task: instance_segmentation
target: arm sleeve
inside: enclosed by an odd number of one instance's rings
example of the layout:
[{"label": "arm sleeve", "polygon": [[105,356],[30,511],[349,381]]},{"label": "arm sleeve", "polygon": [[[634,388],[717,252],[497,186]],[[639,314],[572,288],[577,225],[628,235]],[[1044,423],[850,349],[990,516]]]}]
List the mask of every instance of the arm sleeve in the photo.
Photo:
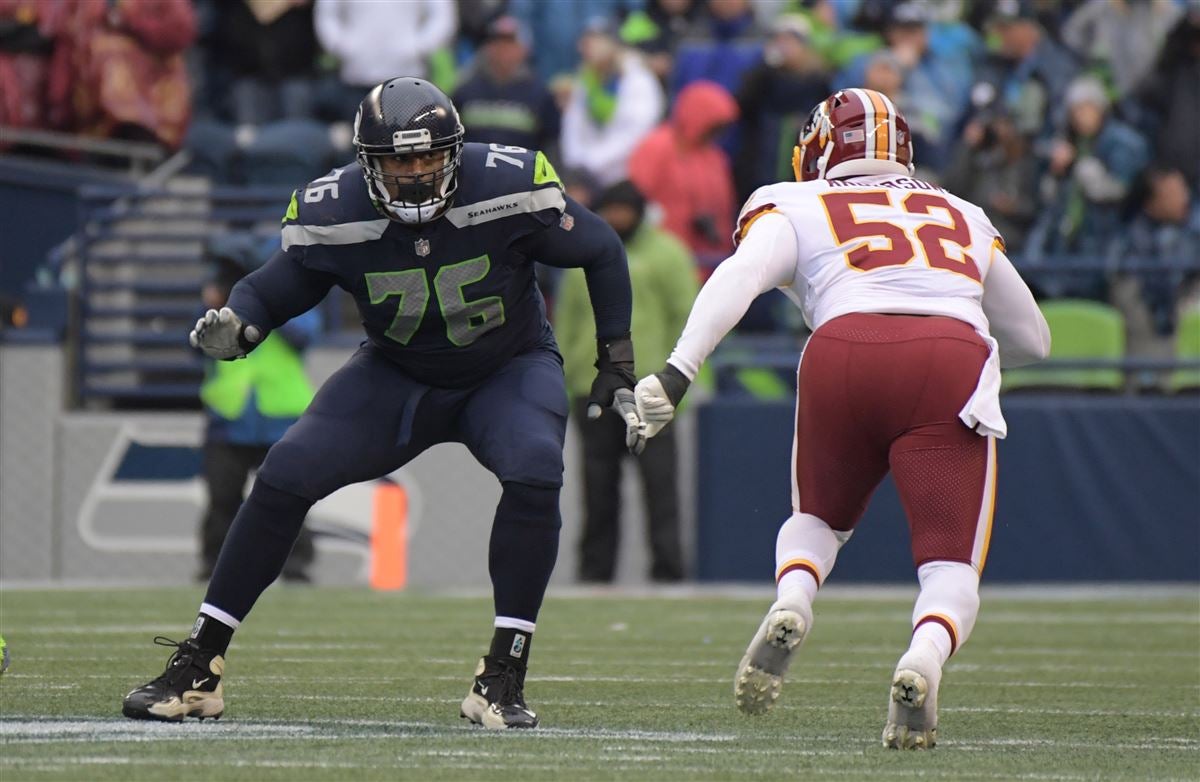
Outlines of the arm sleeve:
[{"label": "arm sleeve", "polygon": [[298,351],[303,351],[313,343],[319,335],[323,324],[323,319],[320,308],[315,307],[288,321],[277,329],[278,334]]},{"label": "arm sleeve", "polygon": [[566,214],[574,221],[568,231],[559,223],[521,239],[517,248],[533,260],[559,268],[582,268],[585,273],[589,297],[594,311],[597,338],[610,339],[629,334],[632,305],[632,296],[626,256],[623,244],[613,229],[599,217],[567,196]]},{"label": "arm sleeve", "polygon": [[996,247],[985,282],[982,306],[989,323],[990,334],[998,341],[1001,366],[1005,368],[1026,365],[1045,358],[1049,355],[1051,337],[1047,323],[1030,290],[1004,253]]},{"label": "arm sleeve", "polygon": [[238,282],[231,292],[227,306],[245,323],[256,326],[263,331],[263,335],[312,308],[323,299],[335,282],[333,275],[310,269],[301,264],[295,252],[279,251],[263,266]]},{"label": "arm sleeve", "polygon": [[723,337],[738,323],[757,296],[774,288],[790,284],[795,275],[798,258],[797,238],[790,221],[782,215],[770,212],[757,219],[732,256],[720,264],[698,295],[681,336],[667,362],[694,381],[700,367]]}]

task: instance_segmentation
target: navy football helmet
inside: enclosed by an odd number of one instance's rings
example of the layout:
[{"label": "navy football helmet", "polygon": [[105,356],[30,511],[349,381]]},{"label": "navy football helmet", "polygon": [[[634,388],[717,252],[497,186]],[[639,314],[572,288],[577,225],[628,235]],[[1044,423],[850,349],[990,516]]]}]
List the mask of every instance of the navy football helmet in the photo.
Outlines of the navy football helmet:
[{"label": "navy football helmet", "polygon": [[426,223],[440,217],[450,205],[457,186],[457,174],[462,155],[464,132],[458,113],[449,97],[431,83],[414,77],[399,77],[375,86],[361,102],[355,121],[353,142],[372,198],[388,217],[409,224]]}]

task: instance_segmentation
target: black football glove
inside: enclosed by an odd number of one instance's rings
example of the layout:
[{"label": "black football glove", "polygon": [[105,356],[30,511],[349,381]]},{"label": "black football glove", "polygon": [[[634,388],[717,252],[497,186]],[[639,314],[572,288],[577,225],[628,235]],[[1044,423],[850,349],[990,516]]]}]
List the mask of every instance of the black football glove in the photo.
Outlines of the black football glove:
[{"label": "black football glove", "polygon": [[633,393],[636,377],[634,373],[634,351],[630,337],[626,336],[608,340],[598,339],[596,368],[598,372],[592,386],[588,401],[587,416],[593,420],[600,416],[604,408],[610,408],[622,418],[626,425],[626,445],[631,454],[640,454],[645,445],[645,429],[638,415]]}]

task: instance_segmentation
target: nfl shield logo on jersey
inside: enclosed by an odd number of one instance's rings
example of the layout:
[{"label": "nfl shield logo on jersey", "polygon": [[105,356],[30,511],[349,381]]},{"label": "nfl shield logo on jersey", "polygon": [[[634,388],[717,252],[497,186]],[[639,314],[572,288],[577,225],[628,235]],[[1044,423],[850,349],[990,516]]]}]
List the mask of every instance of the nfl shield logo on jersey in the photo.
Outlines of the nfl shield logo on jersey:
[{"label": "nfl shield logo on jersey", "polygon": [[418,256],[424,257],[430,255],[430,243],[428,239],[424,238],[419,238],[414,243],[415,251]]}]

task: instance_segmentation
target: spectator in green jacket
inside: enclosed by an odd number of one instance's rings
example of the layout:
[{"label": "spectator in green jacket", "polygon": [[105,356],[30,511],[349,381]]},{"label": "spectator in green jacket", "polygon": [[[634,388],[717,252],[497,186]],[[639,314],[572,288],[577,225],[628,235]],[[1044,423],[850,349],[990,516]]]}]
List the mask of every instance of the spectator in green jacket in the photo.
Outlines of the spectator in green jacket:
[{"label": "spectator in green jacket", "polygon": [[[573,416],[582,438],[585,515],[577,577],[584,582],[612,582],[615,573],[620,530],[620,488],[622,457],[626,454],[623,423],[607,410],[596,420],[586,419],[587,396],[594,373],[595,337],[593,316],[582,270],[571,269],[564,275],[556,302],[555,329],[562,354]],[[614,228],[625,244],[634,299],[631,328],[639,366],[659,366],[665,359],[684,326],[699,285],[696,268],[689,250],[672,234],[644,222],[646,200],[630,181],[621,181],[602,192],[592,208]],[[666,430],[652,440],[637,461],[643,482],[651,550],[650,579],[660,582],[681,581],[684,573],[679,524],[676,445],[672,431]]]}]

